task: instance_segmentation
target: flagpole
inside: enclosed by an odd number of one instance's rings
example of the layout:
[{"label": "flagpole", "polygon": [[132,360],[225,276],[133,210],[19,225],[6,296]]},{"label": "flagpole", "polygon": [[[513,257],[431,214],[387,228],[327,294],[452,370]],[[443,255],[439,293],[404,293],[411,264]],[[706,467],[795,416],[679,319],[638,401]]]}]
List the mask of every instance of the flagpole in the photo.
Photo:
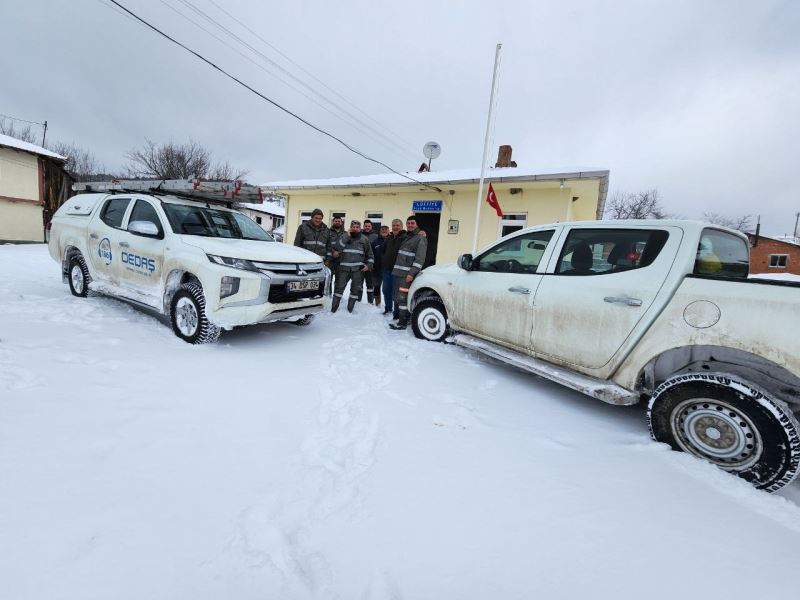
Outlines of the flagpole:
[{"label": "flagpole", "polygon": [[480,179],[476,205],[476,214],[475,225],[472,248],[472,253],[475,254],[477,250],[480,215],[482,200],[488,149],[493,109],[494,109],[494,100],[500,55],[502,44],[498,43],[496,48],[488,115],[481,164]]}]

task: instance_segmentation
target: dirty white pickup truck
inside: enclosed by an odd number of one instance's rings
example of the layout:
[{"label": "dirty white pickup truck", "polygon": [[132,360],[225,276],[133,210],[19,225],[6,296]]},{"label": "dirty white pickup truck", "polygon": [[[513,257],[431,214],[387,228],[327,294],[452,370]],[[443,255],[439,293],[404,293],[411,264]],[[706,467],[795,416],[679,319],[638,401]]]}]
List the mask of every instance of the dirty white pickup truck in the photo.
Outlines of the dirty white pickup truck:
[{"label": "dirty white pickup truck", "polygon": [[61,264],[63,277],[73,295],[83,297],[92,292],[117,297],[169,317],[175,334],[189,343],[215,342],[222,330],[252,324],[283,320],[306,326],[323,307],[329,272],[318,256],[308,251],[276,242],[253,221],[241,213],[223,206],[165,195],[121,192],[112,194],[80,194],[69,199],[54,215],[51,226],[49,248],[51,256]]},{"label": "dirty white pickup truck", "polygon": [[628,405],[648,400],[647,420],[654,439],[709,461],[771,492],[793,481],[800,469],[800,433],[796,412],[800,407],[800,284],[749,279],[749,242],[743,234],[701,223],[682,221],[618,221],[555,224],[522,230],[481,251],[477,256],[463,255],[456,264],[426,268],[410,289],[413,330],[418,338],[437,341],[448,340],[555,381],[610,404]]}]

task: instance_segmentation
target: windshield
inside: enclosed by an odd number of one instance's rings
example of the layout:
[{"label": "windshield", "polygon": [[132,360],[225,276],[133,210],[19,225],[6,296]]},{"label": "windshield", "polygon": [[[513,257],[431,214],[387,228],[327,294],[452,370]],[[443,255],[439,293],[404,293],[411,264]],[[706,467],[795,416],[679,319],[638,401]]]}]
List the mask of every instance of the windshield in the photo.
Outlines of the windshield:
[{"label": "windshield", "polygon": [[273,241],[275,240],[251,219],[241,213],[200,206],[165,203],[162,204],[174,233],[178,234],[208,237],[215,237],[264,241]]}]

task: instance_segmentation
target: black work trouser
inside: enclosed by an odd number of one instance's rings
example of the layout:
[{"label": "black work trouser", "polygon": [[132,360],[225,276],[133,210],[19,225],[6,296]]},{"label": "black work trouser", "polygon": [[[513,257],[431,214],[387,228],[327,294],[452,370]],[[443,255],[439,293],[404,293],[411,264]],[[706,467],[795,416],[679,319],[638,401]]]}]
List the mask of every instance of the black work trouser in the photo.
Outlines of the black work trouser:
[{"label": "black work trouser", "polygon": [[357,301],[361,297],[365,273],[360,270],[351,271],[343,268],[339,268],[336,274],[334,292],[334,297],[341,299],[348,283],[351,283],[349,298]]}]

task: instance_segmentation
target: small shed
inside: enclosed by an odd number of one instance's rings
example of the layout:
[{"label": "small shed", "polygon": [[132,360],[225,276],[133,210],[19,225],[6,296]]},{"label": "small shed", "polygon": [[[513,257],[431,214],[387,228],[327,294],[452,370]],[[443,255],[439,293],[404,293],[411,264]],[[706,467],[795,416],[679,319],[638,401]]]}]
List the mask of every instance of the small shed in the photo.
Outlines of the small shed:
[{"label": "small shed", "polygon": [[273,201],[265,201],[261,204],[253,203],[237,203],[236,208],[254,220],[266,231],[274,236],[279,241],[283,241],[284,226],[285,220],[285,207],[278,203]]},{"label": "small shed", "polygon": [[71,194],[72,179],[65,169],[66,158],[43,147],[0,134],[0,242],[45,242],[45,227],[55,211]]}]

